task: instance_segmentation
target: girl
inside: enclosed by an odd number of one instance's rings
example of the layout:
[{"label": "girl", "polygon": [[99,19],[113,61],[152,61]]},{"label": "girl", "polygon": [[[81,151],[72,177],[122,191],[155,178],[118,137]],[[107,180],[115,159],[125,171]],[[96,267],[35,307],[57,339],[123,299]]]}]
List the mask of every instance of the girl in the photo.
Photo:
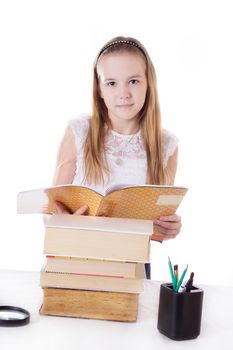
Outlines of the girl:
[{"label": "girl", "polygon": [[[157,92],[155,71],[149,55],[143,45],[137,40],[133,38],[120,36],[112,39],[101,49],[97,56],[94,64],[93,85],[93,109],[90,117],[83,117],[70,122],[67,128],[58,153],[56,170],[53,185],[67,184],[86,185],[104,194],[107,187],[114,184],[160,184],[173,185],[177,166],[177,138],[167,131],[161,129],[160,111]],[[164,240],[176,237],[181,228],[181,218],[177,215],[162,217],[154,222],[154,233],[151,238],[156,240],[156,233],[164,234]],[[66,209],[62,203],[56,202],[57,213],[67,213]],[[83,205],[75,214],[85,214],[88,207]]]}]

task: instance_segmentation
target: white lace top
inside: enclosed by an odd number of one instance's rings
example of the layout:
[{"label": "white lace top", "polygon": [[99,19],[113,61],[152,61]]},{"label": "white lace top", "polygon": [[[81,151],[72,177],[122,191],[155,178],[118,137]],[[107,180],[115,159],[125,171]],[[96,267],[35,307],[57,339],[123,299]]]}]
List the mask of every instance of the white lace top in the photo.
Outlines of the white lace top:
[{"label": "white lace top", "polygon": [[[146,155],[140,131],[132,135],[126,135],[120,134],[114,131],[111,131],[107,138],[105,147],[106,151],[106,158],[110,172],[110,177],[105,179],[105,184],[94,185],[83,181],[84,177],[83,154],[83,144],[84,144],[88,129],[89,121],[87,116],[70,121],[69,124],[72,129],[75,136],[77,155],[77,159],[75,176],[73,180],[73,184],[78,185],[86,185],[103,194],[105,193],[106,189],[112,185],[119,184],[139,184],[141,185],[146,183],[147,162]],[[174,152],[177,146],[178,141],[177,137],[166,130],[163,130],[163,135],[164,149],[163,147],[164,166],[165,168],[169,158]]]}]

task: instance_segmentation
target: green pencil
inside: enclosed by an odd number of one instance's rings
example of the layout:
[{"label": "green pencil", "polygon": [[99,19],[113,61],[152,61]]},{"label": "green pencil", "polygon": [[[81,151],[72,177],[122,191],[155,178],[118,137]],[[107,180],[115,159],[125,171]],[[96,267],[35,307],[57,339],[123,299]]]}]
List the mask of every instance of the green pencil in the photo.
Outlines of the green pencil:
[{"label": "green pencil", "polygon": [[171,277],[172,281],[173,289],[174,291],[176,287],[176,282],[172,266],[171,261],[169,255],[168,258],[168,263]]},{"label": "green pencil", "polygon": [[188,265],[187,265],[182,274],[176,286],[175,290],[177,293],[179,289],[181,284],[182,284],[183,280],[188,268]]}]

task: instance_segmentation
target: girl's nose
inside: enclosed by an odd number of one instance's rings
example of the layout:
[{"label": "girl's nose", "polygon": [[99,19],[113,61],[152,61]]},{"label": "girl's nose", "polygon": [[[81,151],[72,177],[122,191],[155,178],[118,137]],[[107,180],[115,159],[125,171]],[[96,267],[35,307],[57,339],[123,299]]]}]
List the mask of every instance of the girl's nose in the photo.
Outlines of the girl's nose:
[{"label": "girl's nose", "polygon": [[121,100],[125,99],[129,99],[131,96],[131,94],[128,88],[125,87],[121,89],[120,94],[120,98]]},{"label": "girl's nose", "polygon": [[130,95],[128,94],[124,94],[126,95],[121,95],[120,98],[122,100],[131,98],[130,97]]}]

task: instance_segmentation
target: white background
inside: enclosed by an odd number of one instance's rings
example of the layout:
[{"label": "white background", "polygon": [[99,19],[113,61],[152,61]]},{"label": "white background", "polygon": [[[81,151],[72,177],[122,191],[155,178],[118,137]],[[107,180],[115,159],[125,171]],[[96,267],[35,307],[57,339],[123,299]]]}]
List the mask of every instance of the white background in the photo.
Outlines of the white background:
[{"label": "white background", "polygon": [[167,255],[182,269],[188,263],[190,272],[194,270],[196,283],[215,284],[233,284],[232,249],[232,145],[232,92],[233,70],[231,1],[165,1],[135,1],[118,0],[80,1],[24,0],[18,1],[6,0],[0,2],[0,110],[1,122],[0,133],[1,191],[0,212],[1,218],[0,241],[0,269],[11,269],[40,270],[44,260],[43,249],[44,228],[40,215],[16,215],[16,195],[20,191],[51,185],[58,146],[66,126],[67,121],[91,110],[91,85],[92,63],[97,52],[104,43],[116,35],[135,36],[146,46],[157,70],[159,94],[164,127],[175,133],[180,139],[179,147],[180,151],[176,184],[187,186],[189,190],[179,210],[183,220],[182,233],[174,240],[160,244],[152,243],[151,259],[153,267],[152,278],[160,280],[170,280],[167,264]]}]

